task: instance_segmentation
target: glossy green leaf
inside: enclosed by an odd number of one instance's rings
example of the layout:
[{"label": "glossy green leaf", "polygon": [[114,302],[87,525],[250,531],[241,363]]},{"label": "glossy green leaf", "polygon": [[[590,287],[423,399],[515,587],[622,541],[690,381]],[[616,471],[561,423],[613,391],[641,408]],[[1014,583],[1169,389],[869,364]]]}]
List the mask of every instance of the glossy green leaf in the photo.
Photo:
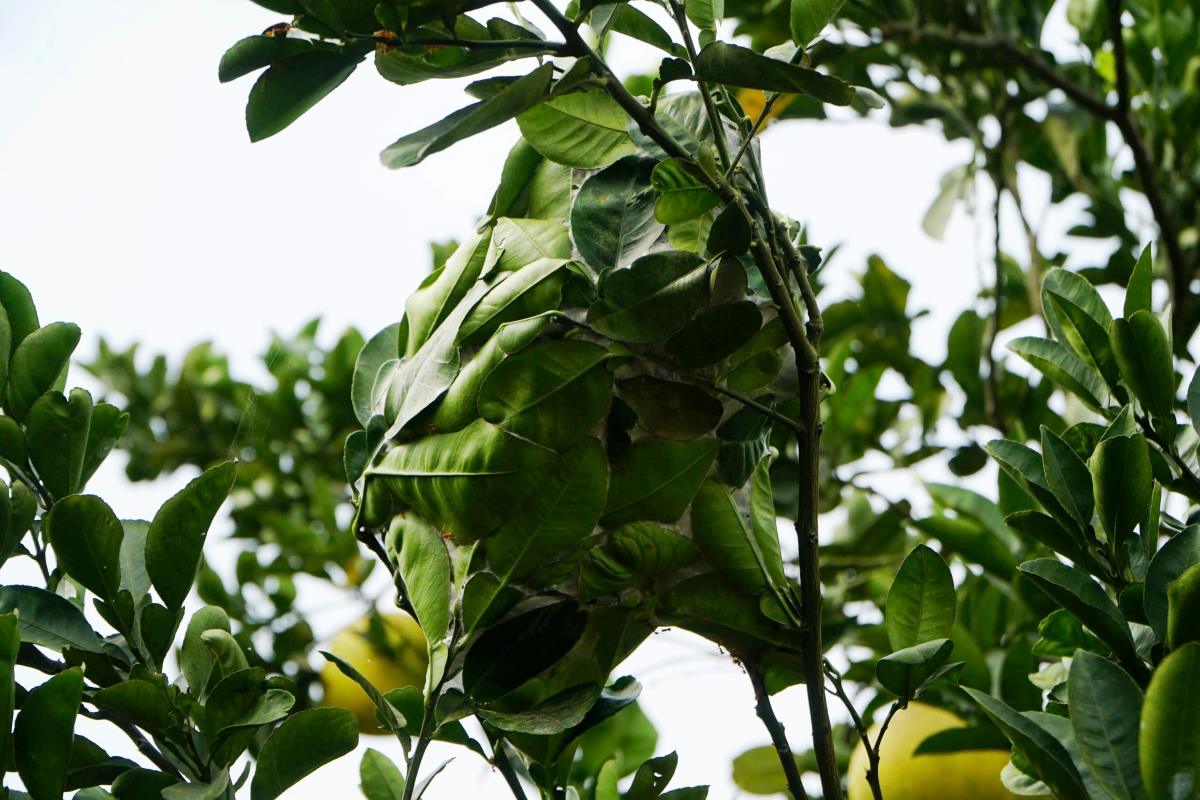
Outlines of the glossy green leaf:
[{"label": "glossy green leaf", "polygon": [[953,579],[947,566],[940,556],[925,545],[917,545],[905,559],[892,582],[885,608],[885,625],[891,647],[895,650],[911,647],[931,640],[948,638],[954,622],[956,607]]},{"label": "glossy green leaf", "polygon": [[678,159],[672,158],[659,163],[651,173],[651,185],[660,194],[655,202],[655,219],[666,225],[674,225],[699,217],[719,204],[719,198],[714,194]]},{"label": "glossy green leaf", "polygon": [[79,327],[69,323],[55,322],[31,332],[17,346],[13,353],[10,366],[6,408],[8,414],[19,421],[23,421],[36,400],[55,386],[66,372],[70,357],[81,338]]},{"label": "glossy green leaf", "polygon": [[1138,800],[1144,796],[1139,765],[1138,746],[1139,726],[1143,701],[1142,693],[1134,680],[1119,666],[1105,658],[1086,651],[1078,651],[1071,660],[1068,688],[1068,697],[1070,717],[1076,740],[1088,766],[1098,782],[1114,800]]},{"label": "glossy green leaf", "polygon": [[692,502],[691,517],[693,541],[709,563],[734,586],[753,594],[761,594],[771,586],[781,587],[786,585],[777,532],[773,530],[764,530],[759,526],[752,526],[742,515],[729,491],[715,481],[705,481]]},{"label": "glossy green leaf", "polygon": [[1048,324],[1058,340],[1068,344],[1080,358],[1094,366],[1111,386],[1116,386],[1118,373],[1109,338],[1112,316],[1096,289],[1087,279],[1077,273],[1056,267],[1047,273],[1042,285],[1042,305]]},{"label": "glossy green leaf", "polygon": [[594,168],[606,166],[620,158],[634,152],[635,148],[626,131],[627,114],[604,90],[594,89],[562,95],[518,115],[517,122],[526,141],[543,156],[557,163],[582,168]]},{"label": "glossy green leaf", "polygon": [[432,430],[442,432],[452,432],[461,429],[478,417],[478,398],[481,387],[493,369],[508,357],[530,344],[545,328],[549,320],[546,314],[502,324],[473,357],[464,363],[428,422]]},{"label": "glossy green leaf", "polygon": [[1095,581],[1080,570],[1053,559],[1041,558],[1021,564],[1020,570],[1057,603],[1075,616],[1112,649],[1122,661],[1128,664],[1137,662],[1136,650],[1127,622],[1114,603]]},{"label": "glossy green leaf", "polygon": [[[450,45],[403,45],[398,43],[376,53],[375,62],[379,74],[385,79],[401,85],[409,85],[429,79],[444,79],[470,76],[513,60],[548,54],[551,50],[534,47],[508,48],[485,44],[481,46],[469,47]],[[445,27],[423,27],[410,31],[410,35],[421,40],[434,40],[451,36],[456,39],[489,42],[517,39],[531,41],[539,37],[532,31],[500,18],[493,18],[485,25],[466,15],[448,18]]]},{"label": "glossy green leaf", "polygon": [[207,470],[166,502],[151,521],[146,544],[146,566],[153,585],[169,608],[180,608],[189,593],[201,563],[202,551],[208,531],[217,512],[225,501],[233,484],[236,468],[234,462],[227,462]]},{"label": "glossy green leaf", "polygon": [[651,185],[651,176],[655,167],[654,160],[630,155],[585,179],[571,207],[571,227],[574,240],[585,261],[598,272],[627,265],[645,253],[664,228],[654,217],[655,194]]},{"label": "glossy green leaf", "polygon": [[1076,452],[1060,437],[1044,425],[1041,430],[1042,458],[1047,483],[1061,504],[1070,514],[1083,530],[1090,526],[1095,507],[1093,496],[1092,476]]},{"label": "glossy green leaf", "polygon": [[381,480],[393,494],[439,528],[461,541],[474,541],[491,532],[517,513],[561,463],[555,452],[511,435],[482,419],[457,432],[426,437],[395,447],[375,466],[368,469],[368,480]]},{"label": "glossy green leaf", "polygon": [[125,681],[102,689],[93,695],[90,702],[100,708],[109,710],[155,735],[166,735],[173,724],[181,722],[177,717],[165,686],[147,681],[134,679]]},{"label": "glossy green leaf", "polygon": [[653,342],[663,339],[683,327],[701,307],[707,296],[707,264],[694,254],[681,251],[664,251],[641,257],[628,269],[615,270],[602,274],[599,286],[599,299],[588,309],[588,323],[602,333],[618,340],[633,342]]},{"label": "glossy green leaf", "polygon": [[1110,541],[1120,544],[1127,540],[1136,525],[1141,522],[1153,491],[1153,479],[1148,442],[1141,436],[1107,438],[1097,446],[1090,460],[1093,488],[1099,520]]},{"label": "glossy green leaf", "polygon": [[398,365],[404,343],[400,340],[407,326],[397,323],[387,327],[369,339],[360,352],[356,361],[351,389],[352,402],[356,417],[361,425],[366,427],[372,415],[383,412],[383,403],[392,369]]},{"label": "glossy green leaf", "polygon": [[0,614],[0,752],[8,753],[10,748],[12,725],[16,699],[16,676],[17,660],[21,642],[18,613],[10,612]]},{"label": "glossy green leaf", "polygon": [[1173,409],[1175,396],[1174,367],[1170,344],[1166,332],[1157,317],[1151,311],[1138,311],[1129,318],[1114,320],[1110,333],[1110,340],[1121,375],[1146,410],[1160,420],[1169,420],[1173,425]]},{"label": "glossy green leaf", "polygon": [[664,29],[650,17],[631,4],[617,3],[608,24],[608,30],[631,37],[672,55],[678,55],[680,47]]},{"label": "glossy green leaf", "polygon": [[373,748],[368,748],[363,755],[359,768],[360,788],[366,800],[402,800],[405,783],[404,777],[399,768],[387,757]]},{"label": "glossy green leaf", "polygon": [[814,70],[758,54],[747,48],[722,42],[713,42],[702,49],[694,65],[697,79],[730,85],[778,92],[806,94],[827,103],[844,106],[852,102],[854,95],[850,85],[839,79]]},{"label": "glossy green leaf", "polygon": [[189,621],[179,653],[179,665],[190,693],[196,697],[203,697],[214,667],[214,658],[210,648],[205,645],[201,637],[206,630],[221,630],[227,633],[231,630],[228,614],[220,607],[206,606],[197,610]]},{"label": "glossy green leaf", "polygon": [[1147,619],[1160,641],[1166,641],[1169,618],[1169,586],[1194,565],[1200,564],[1200,526],[1190,526],[1166,542],[1152,559],[1146,573],[1143,603]]},{"label": "glossy green leaf", "polygon": [[112,601],[120,588],[120,554],[124,532],[122,524],[115,514],[100,498],[90,495],[73,495],[55,504],[44,523],[59,565],[73,578],[100,597]]},{"label": "glossy green leaf", "polygon": [[1108,392],[1100,375],[1086,365],[1063,345],[1052,341],[1035,337],[1021,337],[1009,343],[1008,348],[1028,362],[1057,384],[1071,392],[1091,408],[1101,410],[1106,407]]},{"label": "glossy green leaf", "polygon": [[1195,724],[1200,715],[1200,643],[1190,643],[1169,654],[1154,672],[1147,690],[1141,717],[1139,748],[1142,779],[1148,800],[1196,800],[1200,795],[1200,726]]},{"label": "glossy green leaf", "polygon": [[560,262],[570,259],[572,252],[572,244],[565,222],[560,219],[521,219],[501,218],[496,222],[493,235],[493,246],[500,254],[496,267],[501,270],[512,271],[542,260]]},{"label": "glossy green leaf", "polygon": [[1052,789],[1056,797],[1066,800],[1086,800],[1088,795],[1069,753],[1060,741],[1032,720],[1018,713],[1000,701],[979,690],[963,688],[1013,743],[1014,748],[1029,764],[1039,778]]},{"label": "glossy green leaf", "polygon": [[116,446],[127,427],[130,420],[130,416],[111,404],[101,402],[92,407],[91,422],[87,436],[87,444],[78,489],[82,489]]},{"label": "glossy green leaf", "polygon": [[790,22],[792,38],[796,45],[805,49],[838,14],[845,0],[791,0],[790,11]]},{"label": "glossy green leaf", "polygon": [[222,55],[218,68],[218,78],[222,83],[228,82],[299,54],[310,52],[314,49],[314,43],[309,40],[295,37],[255,35],[243,38],[233,45]]},{"label": "glossy green leaf", "polygon": [[276,61],[258,78],[250,92],[246,108],[246,126],[251,142],[257,142],[281,132],[346,80],[361,60],[361,56],[323,50],[313,50]]},{"label": "glossy green leaf", "polygon": [[699,439],[683,442],[674,442],[647,440],[635,443],[614,460],[608,496],[602,523],[610,527],[639,520],[673,522],[680,518],[700,487],[719,450],[719,442],[714,439]]},{"label": "glossy green leaf", "polygon": [[[460,244],[442,267],[437,270],[406,300],[405,309],[408,331],[407,343],[402,343],[404,357],[412,358],[430,338],[441,323],[447,319],[462,302],[481,274],[487,260],[492,239],[491,227],[477,233]],[[397,357],[382,342],[379,346],[380,357],[372,358],[371,362],[382,363],[381,359]]]},{"label": "glossy green leaf", "polygon": [[513,272],[504,273],[497,283],[493,284],[465,317],[458,331],[457,342],[465,344],[481,343],[493,334],[502,324],[540,314],[559,307],[564,280],[563,267],[568,263],[562,260],[541,259]]},{"label": "glossy green leaf", "polygon": [[1200,563],[1191,567],[1168,585],[1168,601],[1167,644],[1170,649],[1176,649],[1190,642],[1200,642]]},{"label": "glossy green leaf", "polygon": [[689,0],[684,6],[687,18],[694,24],[703,31],[715,32],[724,14],[724,0]]},{"label": "glossy green leaf", "polygon": [[30,691],[23,702],[13,730],[13,741],[17,770],[32,800],[61,800],[66,782],[74,734],[74,726],[82,698],[83,674],[81,669],[75,668],[59,673]]},{"label": "glossy green leaf", "polygon": [[1151,246],[1147,245],[1143,249],[1136,262],[1127,284],[1123,308],[1123,314],[1126,318],[1131,317],[1139,311],[1151,311],[1152,305],[1153,263]]},{"label": "glossy green leaf", "polygon": [[559,661],[576,645],[585,630],[586,614],[574,603],[565,601],[542,606],[511,617],[485,630],[466,653],[463,669],[463,688],[476,703],[489,703],[502,697]]},{"label": "glossy green leaf", "polygon": [[954,646],[949,638],[926,641],[920,644],[896,650],[878,661],[875,670],[876,678],[880,685],[903,700],[914,698],[925,682],[934,676],[942,665],[947,661]]},{"label": "glossy green leaf", "polygon": [[90,626],[79,609],[65,598],[40,588],[29,586],[2,586],[0,590],[0,613],[18,612],[20,635],[22,641],[60,651],[67,647],[90,653],[100,653],[104,651],[104,641]]},{"label": "glossy green leaf", "polygon": [[288,788],[319,767],[352,751],[358,742],[357,724],[352,714],[342,709],[332,708],[315,708],[302,711],[290,717],[272,732],[263,745],[259,754],[250,794],[252,800],[272,800],[280,795]]},{"label": "glossy green leaf", "polygon": [[415,165],[431,154],[439,152],[456,143],[507,121],[539,105],[547,96],[553,76],[552,65],[546,64],[507,86],[490,98],[460,109],[440,121],[396,141],[381,153],[381,160],[385,167],[394,169]]},{"label": "glossy green leaf", "polygon": [[718,363],[733,354],[740,347],[749,342],[762,326],[762,315],[755,303],[749,299],[715,306],[701,312],[666,342],[665,349],[683,369],[694,369]]},{"label": "glossy green leaf", "polygon": [[490,565],[503,584],[527,577],[539,566],[553,557],[566,552],[589,535],[603,512],[608,486],[608,466],[604,451],[597,440],[588,438],[564,454],[560,466],[548,477],[527,508],[500,527],[483,545]]},{"label": "glossy green leaf", "polygon": [[10,357],[27,336],[37,330],[40,326],[35,305],[28,289],[24,284],[9,273],[0,271],[0,303],[6,315],[10,331]]},{"label": "glossy green leaf", "polygon": [[69,399],[57,392],[48,392],[36,400],[29,410],[26,420],[26,435],[30,460],[42,482],[53,498],[60,499],[81,490],[93,410],[92,397],[83,389],[73,389]]},{"label": "glossy green leaf", "polygon": [[[376,717],[387,731],[407,742],[406,728],[410,722],[399,711],[396,706],[353,665],[331,653],[321,650],[321,656],[336,667],[342,674],[357,684],[367,696],[376,709]],[[401,688],[414,688],[419,695],[422,688],[412,687]],[[413,722],[420,723],[415,718]]]},{"label": "glossy green leaf", "polygon": [[638,425],[658,438],[673,440],[687,440],[697,438],[714,431],[723,416],[723,407],[720,401],[696,385],[667,380],[645,375],[617,381],[617,388],[621,398],[636,412]]},{"label": "glossy green leaf", "polygon": [[1186,400],[1188,413],[1194,429],[1200,432],[1200,367],[1198,367],[1188,385]]},{"label": "glossy green leaf", "polygon": [[582,340],[558,340],[538,343],[503,361],[489,373],[479,392],[478,409],[481,417],[508,432],[559,451],[578,441],[597,424],[608,408],[612,378],[604,363],[609,354],[603,347]]},{"label": "glossy green leaf", "polygon": [[451,621],[451,566],[449,553],[437,530],[417,516],[409,514],[394,516],[388,535],[389,548],[396,554],[396,567],[430,646],[439,645],[446,637]]}]

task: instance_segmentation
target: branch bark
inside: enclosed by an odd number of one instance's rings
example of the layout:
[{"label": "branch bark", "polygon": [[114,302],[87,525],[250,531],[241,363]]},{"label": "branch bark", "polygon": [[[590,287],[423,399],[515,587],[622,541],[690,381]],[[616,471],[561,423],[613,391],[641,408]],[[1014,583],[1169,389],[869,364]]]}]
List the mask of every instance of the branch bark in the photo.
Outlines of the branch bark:
[{"label": "branch bark", "polygon": [[808,800],[797,764],[786,737],[785,729],[776,716],[760,670],[757,665],[747,664],[746,668],[752,684],[756,700],[756,713],[770,734],[773,746],[778,756],[790,792],[794,800]]}]

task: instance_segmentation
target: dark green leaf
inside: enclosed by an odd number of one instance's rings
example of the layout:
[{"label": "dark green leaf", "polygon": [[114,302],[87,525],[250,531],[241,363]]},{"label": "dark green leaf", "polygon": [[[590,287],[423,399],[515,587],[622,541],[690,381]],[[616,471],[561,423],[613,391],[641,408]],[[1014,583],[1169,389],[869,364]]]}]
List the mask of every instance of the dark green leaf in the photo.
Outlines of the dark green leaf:
[{"label": "dark green leaf", "polygon": [[153,585],[169,608],[180,608],[188,595],[200,565],[202,549],[209,527],[232,487],[236,469],[234,462],[227,462],[207,470],[166,502],[151,521],[146,544],[146,566]]},{"label": "dark green leaf", "polygon": [[18,613],[10,612],[0,614],[0,752],[8,753],[10,749],[12,725],[16,698],[16,690],[15,676],[18,655],[21,642]]},{"label": "dark green leaf", "polygon": [[1123,309],[1123,315],[1128,318],[1132,316],[1139,311],[1150,311],[1152,306],[1153,264],[1151,246],[1147,245],[1143,249],[1128,280]]},{"label": "dark green leaf", "polygon": [[629,269],[613,270],[602,274],[599,286],[599,299],[588,309],[588,323],[607,336],[628,342],[652,342],[661,340],[683,327],[703,305],[707,294],[707,264],[694,254],[682,251],[662,251],[638,258]]},{"label": "dark green leaf", "polygon": [[665,380],[647,375],[617,381],[619,395],[636,412],[639,426],[659,438],[671,440],[688,440],[697,438],[711,432],[719,423],[723,414],[722,404],[715,397],[694,385]]},{"label": "dark green leaf", "polygon": [[59,673],[31,691],[25,698],[14,727],[13,739],[17,770],[32,800],[61,800],[66,781],[74,735],[74,723],[82,701],[83,671],[76,668]]},{"label": "dark green leaf", "polygon": [[614,460],[608,497],[602,523],[610,527],[638,520],[674,522],[680,518],[695,495],[714,460],[720,444],[716,439],[700,439],[683,442],[673,442],[649,440],[636,443]]},{"label": "dark green leaf", "polygon": [[647,251],[664,228],[654,217],[654,192],[649,182],[656,162],[646,158],[631,156],[622,159],[586,179],[582,184],[571,208],[571,229],[576,244],[585,261],[599,272],[626,265]]},{"label": "dark green leaf", "polygon": [[1173,426],[1173,409],[1175,396],[1174,367],[1170,344],[1161,322],[1151,311],[1139,311],[1127,319],[1114,320],[1110,333],[1110,341],[1122,376],[1144,408],[1157,419],[1166,421]]},{"label": "dark green leaf", "polygon": [[1195,723],[1200,716],[1200,643],[1190,643],[1168,655],[1155,671],[1147,690],[1141,718],[1139,748],[1142,779],[1148,800],[1196,800],[1200,794],[1200,727]]},{"label": "dark green leaf", "polygon": [[415,165],[427,157],[469,137],[507,121],[540,104],[548,94],[553,74],[552,65],[546,64],[504,88],[493,97],[460,109],[437,123],[400,139],[381,152],[381,162],[392,169]]},{"label": "dark green leaf", "polygon": [[791,0],[790,19],[792,38],[797,46],[805,48],[836,16],[846,0]]},{"label": "dark green leaf", "polygon": [[251,142],[257,142],[281,132],[346,80],[361,60],[361,56],[323,50],[313,50],[275,62],[258,78],[250,92],[246,108],[246,125]]},{"label": "dark green leaf", "polygon": [[666,225],[674,225],[699,217],[719,204],[719,200],[679,159],[674,158],[661,161],[652,172],[651,185],[660,194],[655,202],[655,219]]},{"label": "dark green leaf", "polygon": [[1110,541],[1120,546],[1127,540],[1136,525],[1141,522],[1153,491],[1153,478],[1148,444],[1142,436],[1107,438],[1097,446],[1090,460],[1093,488],[1099,520]]},{"label": "dark green leaf", "polygon": [[255,774],[251,784],[251,800],[272,800],[280,795],[288,788],[319,767],[352,751],[358,743],[357,725],[353,715],[346,710],[334,708],[316,708],[302,711],[288,718],[267,738],[259,754]]},{"label": "dark green leaf", "polygon": [[803,67],[758,54],[747,48],[721,42],[715,42],[703,48],[694,65],[697,79],[737,86],[779,92],[806,94],[824,102],[844,106],[852,102],[855,94],[848,84],[837,78]]},{"label": "dark green leaf", "polygon": [[67,647],[91,653],[102,653],[106,644],[88,623],[79,609],[65,598],[40,588],[29,586],[2,586],[0,590],[0,613],[18,612],[21,641],[60,651]]},{"label": "dark green leaf", "polygon": [[1044,425],[1041,430],[1042,455],[1047,482],[1057,498],[1083,530],[1089,529],[1095,508],[1093,496],[1092,476],[1078,454],[1061,438]]},{"label": "dark green leaf", "polygon": [[439,534],[429,523],[414,514],[394,516],[387,538],[389,547],[396,556],[396,568],[406,588],[419,622],[431,647],[441,644],[447,635],[451,619],[451,565],[449,552]]},{"label": "dark green leaf", "polygon": [[1071,660],[1068,693],[1070,717],[1076,740],[1085,760],[1096,779],[1114,800],[1138,800],[1144,796],[1139,765],[1138,750],[1139,727],[1143,700],[1142,693],[1133,679],[1116,664],[1100,656],[1081,650]]},{"label": "dark green leaf", "polygon": [[18,344],[12,357],[9,373],[7,412],[20,422],[24,420],[34,402],[46,392],[55,387],[65,373],[71,356],[80,339],[80,329],[71,323],[55,322],[33,331]]},{"label": "dark green leaf", "polygon": [[1164,544],[1151,561],[1146,573],[1143,603],[1147,619],[1160,641],[1166,641],[1169,618],[1169,586],[1193,565],[1200,564],[1200,526],[1190,526]]},{"label": "dark green leaf", "polygon": [[954,622],[956,605],[953,580],[948,567],[939,555],[925,545],[918,545],[905,559],[895,577],[889,591],[885,608],[885,624],[889,641],[894,650],[908,648],[931,640],[948,638]]},{"label": "dark green leaf", "polygon": [[123,526],[115,514],[100,498],[90,495],[74,495],[57,502],[45,519],[48,537],[60,565],[73,578],[100,597],[110,601],[115,599],[121,583],[120,556],[124,532]]},{"label": "dark green leaf", "polygon": [[1108,392],[1100,375],[1086,365],[1063,345],[1052,341],[1035,337],[1021,337],[1008,344],[1009,349],[1028,362],[1061,387],[1073,393],[1091,408],[1098,411],[1106,408]]},{"label": "dark green leaf", "polygon": [[404,777],[400,770],[391,760],[375,749],[369,747],[363,755],[359,771],[361,789],[366,800],[402,800],[405,783]]},{"label": "dark green leaf", "polygon": [[580,168],[594,168],[606,166],[620,158],[633,153],[635,148],[626,131],[628,117],[623,109],[603,90],[596,89],[562,95],[518,115],[517,122],[526,141],[543,156],[557,163]]},{"label": "dark green leaf", "polygon": [[1056,560],[1043,558],[1023,563],[1020,567],[1020,571],[1030,577],[1037,586],[1061,606],[1073,614],[1104,642],[1126,663],[1137,663],[1136,649],[1127,623],[1116,606],[1100,586],[1083,572]]},{"label": "dark green leaf", "polygon": [[913,646],[897,650],[879,660],[876,665],[876,677],[880,685],[903,700],[908,700],[915,697],[921,687],[948,660],[954,644],[948,639],[935,639]]},{"label": "dark green leaf", "polygon": [[236,43],[223,54],[218,67],[218,77],[221,82],[228,82],[293,56],[313,50],[313,43],[307,39],[283,36],[269,36],[257,35],[244,38]]},{"label": "dark green leaf", "polygon": [[60,499],[81,490],[93,410],[92,397],[83,389],[74,389],[68,399],[58,392],[48,392],[36,400],[29,410],[26,420],[26,435],[30,460],[46,488],[54,499]]},{"label": "dark green leaf", "polygon": [[1174,650],[1190,642],[1200,642],[1200,564],[1190,567],[1168,586],[1168,607],[1167,644],[1170,649]]}]

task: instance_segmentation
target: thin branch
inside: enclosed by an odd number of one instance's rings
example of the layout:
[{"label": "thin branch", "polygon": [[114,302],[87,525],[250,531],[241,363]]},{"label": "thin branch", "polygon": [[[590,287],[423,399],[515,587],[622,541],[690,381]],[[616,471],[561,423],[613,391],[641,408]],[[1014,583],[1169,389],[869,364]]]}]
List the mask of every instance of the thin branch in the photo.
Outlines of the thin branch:
[{"label": "thin branch", "polygon": [[[697,84],[704,104],[722,166],[727,172],[732,169],[729,151],[722,121],[713,99],[711,91],[706,81],[698,80]],[[690,62],[694,65],[699,57],[691,36],[685,12],[678,0],[669,0],[669,4],[682,38]]]},{"label": "thin branch", "polygon": [[830,692],[840,699],[847,710],[866,753],[870,764],[866,777],[868,784],[871,789],[874,800],[882,800],[882,792],[877,769],[878,757],[877,752],[870,739],[867,727],[845,690],[841,675],[827,659],[824,663],[826,673],[834,688]]},{"label": "thin branch", "polygon": [[488,737],[493,749],[493,757],[490,761],[498,770],[505,780],[515,800],[528,800],[506,750],[504,741],[501,737],[493,739],[489,733]]},{"label": "thin branch", "polygon": [[535,39],[508,39],[486,40],[463,39],[454,37],[436,38],[406,39],[385,35],[347,34],[355,38],[370,39],[377,44],[387,47],[459,47],[478,50],[505,49],[522,50],[542,50],[548,52],[559,53],[566,52],[567,43]]},{"label": "thin branch", "polygon": [[995,355],[996,344],[1001,325],[1001,316],[1003,309],[1002,297],[1004,284],[1003,259],[1001,245],[1001,209],[1003,186],[1003,169],[1001,152],[1003,145],[1003,130],[1002,126],[1001,143],[989,156],[992,162],[995,193],[993,212],[994,231],[993,240],[993,303],[987,338],[984,344],[984,357],[987,369],[985,388],[985,415],[1001,433],[1007,433],[1007,426],[1000,411],[997,366]]},{"label": "thin branch", "polygon": [[756,701],[756,712],[770,736],[786,779],[787,785],[794,800],[808,800],[796,761],[787,739],[784,727],[775,714],[761,671],[756,665],[746,664],[746,668],[753,687]]},{"label": "thin branch", "polygon": [[83,706],[79,712],[90,718],[110,722],[123,732],[134,744],[140,753],[148,759],[162,771],[183,781],[183,776],[171,761],[166,758],[141,732],[137,727],[115,714],[103,709],[92,711]]}]

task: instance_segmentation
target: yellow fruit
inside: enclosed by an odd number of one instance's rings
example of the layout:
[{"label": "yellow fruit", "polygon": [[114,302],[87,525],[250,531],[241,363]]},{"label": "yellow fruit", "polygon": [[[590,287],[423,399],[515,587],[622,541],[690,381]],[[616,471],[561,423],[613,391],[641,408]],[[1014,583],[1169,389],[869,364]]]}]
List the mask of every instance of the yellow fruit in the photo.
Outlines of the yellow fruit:
[{"label": "yellow fruit", "polygon": [[[885,800],[1009,800],[1017,797],[1004,788],[999,773],[1009,760],[1009,752],[1005,750],[970,751],[948,754],[912,756],[915,749],[928,737],[941,731],[966,725],[965,721],[948,711],[921,703],[910,703],[907,708],[898,712],[889,726],[880,749],[880,783]],[[849,785],[848,800],[871,800],[872,794],[865,777],[868,761],[861,741],[851,756],[848,773]],[[870,729],[870,740],[875,741],[878,725]]]},{"label": "yellow fruit", "polygon": [[[766,105],[766,94],[760,89],[739,89],[736,94],[737,99],[743,110],[752,122],[758,119]],[[766,123],[771,122],[781,114],[792,101],[793,97],[789,95],[785,95],[778,98],[766,119]]]},{"label": "yellow fruit", "polygon": [[[368,629],[369,619],[364,617],[337,633],[326,649],[355,668],[382,693],[405,686],[423,687],[427,662],[426,642],[417,622],[406,614],[388,613],[380,615],[392,653],[380,652],[365,635]],[[365,734],[381,734],[373,704],[359,685],[340,671],[333,663],[327,662],[321,669],[321,681],[324,688],[323,705],[343,708],[352,712],[358,721],[360,731]]]}]

